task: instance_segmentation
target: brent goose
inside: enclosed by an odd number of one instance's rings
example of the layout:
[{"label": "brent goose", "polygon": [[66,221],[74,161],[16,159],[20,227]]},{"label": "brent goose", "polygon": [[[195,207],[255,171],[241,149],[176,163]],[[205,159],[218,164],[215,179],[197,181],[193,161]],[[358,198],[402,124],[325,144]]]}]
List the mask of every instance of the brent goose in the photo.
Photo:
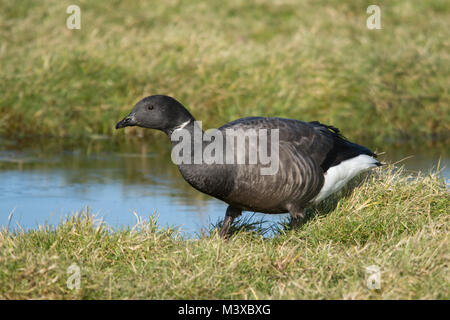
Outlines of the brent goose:
[{"label": "brent goose", "polygon": [[[226,202],[228,206],[220,235],[225,237],[233,220],[244,211],[250,211],[266,213],[289,213],[291,218],[290,223],[291,229],[300,225],[305,221],[304,208],[314,202],[318,202],[340,189],[351,179],[361,172],[380,165],[374,153],[367,148],[351,142],[344,138],[337,128],[323,124],[317,121],[307,122],[291,119],[259,117],[249,117],[233,121],[217,129],[225,138],[233,130],[265,130],[278,129],[278,170],[273,174],[261,174],[262,164],[251,164],[247,162],[238,164],[194,162],[177,164],[184,179],[197,190]],[[136,104],[129,115],[116,124],[116,129],[128,126],[137,126],[164,131],[170,138],[173,133],[183,129],[194,136],[194,131],[200,127],[188,110],[174,98],[162,95],[153,95],[143,99]],[[235,148],[232,152],[238,153],[240,148]],[[171,139],[174,147],[178,143]],[[202,146],[209,143],[202,140]],[[195,151],[189,156],[193,158]]]}]

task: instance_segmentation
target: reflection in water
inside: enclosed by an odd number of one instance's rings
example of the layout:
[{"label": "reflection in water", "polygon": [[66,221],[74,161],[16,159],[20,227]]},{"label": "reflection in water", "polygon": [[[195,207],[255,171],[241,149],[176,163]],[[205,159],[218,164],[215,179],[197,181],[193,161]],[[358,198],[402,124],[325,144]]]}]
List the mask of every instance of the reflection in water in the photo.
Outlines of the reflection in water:
[{"label": "reflection in water", "polygon": [[[23,229],[32,228],[45,223],[56,224],[64,216],[80,210],[87,206],[111,225],[115,227],[132,226],[136,221],[132,211],[145,218],[156,213],[159,217],[159,225],[179,225],[182,231],[192,236],[224,216],[226,204],[195,190],[185,182],[170,158],[170,145],[166,137],[161,136],[146,142],[122,143],[121,145],[105,140],[90,141],[83,144],[71,142],[48,144],[34,142],[28,145],[2,144],[0,151],[0,226],[8,226],[8,216],[13,212],[10,228],[14,228],[19,224]],[[449,160],[444,148],[437,148],[433,153],[397,147],[389,150],[381,157],[382,161],[394,162],[411,155],[416,156],[404,161],[406,167],[413,170],[429,170],[437,165],[439,157],[441,157],[441,167],[448,166]],[[263,218],[271,223],[282,219],[287,215],[268,215],[256,214],[256,219]],[[442,172],[445,178],[450,179],[450,171],[448,167]]]}]

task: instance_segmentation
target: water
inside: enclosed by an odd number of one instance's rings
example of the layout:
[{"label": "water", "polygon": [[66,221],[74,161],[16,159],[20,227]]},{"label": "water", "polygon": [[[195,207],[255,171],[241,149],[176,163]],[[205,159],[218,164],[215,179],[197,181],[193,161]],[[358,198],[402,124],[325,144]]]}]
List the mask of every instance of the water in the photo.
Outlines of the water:
[{"label": "water", "polygon": [[[159,226],[179,226],[183,233],[191,237],[223,218],[227,205],[214,198],[205,195],[195,190],[184,181],[175,165],[170,161],[170,144],[165,136],[145,143],[127,143],[119,145],[107,140],[93,140],[86,143],[60,143],[36,142],[20,145],[0,141],[0,227],[31,229],[44,224],[53,225],[59,223],[62,218],[89,207],[90,212],[100,217],[112,227],[131,227],[137,222],[134,213],[144,218],[157,214]],[[411,155],[415,156],[402,162],[408,169],[429,171],[436,164],[441,156],[441,167],[446,167],[442,172],[446,180],[450,180],[450,159],[445,147],[421,150],[393,147],[382,156],[381,160],[397,161]],[[267,220],[269,224],[284,219],[287,215],[271,215],[255,214],[254,218]]]}]

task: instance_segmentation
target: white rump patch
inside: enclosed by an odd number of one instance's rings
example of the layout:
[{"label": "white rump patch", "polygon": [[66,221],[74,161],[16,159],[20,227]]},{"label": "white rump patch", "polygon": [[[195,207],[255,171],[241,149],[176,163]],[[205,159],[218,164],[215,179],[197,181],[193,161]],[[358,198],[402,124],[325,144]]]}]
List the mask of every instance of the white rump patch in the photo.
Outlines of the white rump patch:
[{"label": "white rump patch", "polygon": [[370,156],[366,155],[359,155],[359,156],[343,161],[339,164],[335,166],[329,168],[324,174],[325,179],[324,184],[322,188],[319,193],[312,201],[319,202],[327,197],[332,194],[340,190],[347,182],[360,173],[369,169],[376,166],[377,160]]}]

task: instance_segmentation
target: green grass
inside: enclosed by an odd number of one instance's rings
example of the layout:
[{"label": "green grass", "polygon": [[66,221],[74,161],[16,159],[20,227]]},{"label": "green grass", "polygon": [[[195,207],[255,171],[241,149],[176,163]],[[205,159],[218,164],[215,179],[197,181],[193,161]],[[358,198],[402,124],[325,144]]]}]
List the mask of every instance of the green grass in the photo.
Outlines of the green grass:
[{"label": "green grass", "polygon": [[[332,199],[311,210],[312,218],[300,230],[288,231],[281,225],[277,226],[275,236],[264,238],[262,230],[243,221],[234,226],[234,233],[226,240],[220,239],[214,229],[194,239],[183,239],[175,228],[159,228],[155,220],[141,221],[130,230],[114,230],[85,213],[69,218],[56,227],[42,227],[37,230],[8,232],[5,228],[0,233],[0,299],[48,298],[53,299],[108,299],[112,298],[163,299],[325,299],[449,299],[449,217],[450,195],[442,180],[436,174],[416,175],[386,167],[363,179],[353,191],[346,191],[340,200]],[[369,290],[365,284],[365,268],[376,264],[381,270],[381,290]],[[81,269],[81,287],[78,291],[67,288],[67,268],[74,263]]]},{"label": "green grass", "polygon": [[[412,141],[415,145],[428,140],[448,141],[450,129],[449,88],[450,5],[449,1],[378,1],[382,11],[382,30],[367,30],[367,1],[242,1],[86,1],[0,1],[0,139],[34,138],[59,137],[82,138],[104,135],[119,139],[152,134],[150,130],[132,128],[115,132],[114,126],[140,98],[153,94],[168,94],[183,102],[206,127],[216,127],[240,117],[263,115],[321,121],[339,127],[351,140],[372,141],[372,146],[387,142]],[[0,298],[12,299],[27,298],[170,298],[278,299],[319,298],[450,299],[448,264],[449,191],[436,175],[413,176],[401,171],[394,173],[385,168],[366,179],[363,184],[340,200],[333,199],[310,211],[313,218],[298,231],[287,231],[282,224],[275,227],[275,236],[265,237],[264,230],[244,219],[232,228],[236,232],[227,240],[220,239],[213,229],[194,240],[186,240],[173,228],[160,229],[153,218],[130,230],[115,230],[87,215],[72,216],[57,226],[22,232],[0,231]],[[66,29],[66,7],[76,3],[82,8],[82,30]],[[371,264],[381,267],[381,290],[369,290],[365,285],[365,268]],[[73,262],[81,268],[81,290],[67,289],[67,269]]]},{"label": "green grass", "polygon": [[101,134],[118,137],[133,136],[142,131],[132,129],[115,132],[113,126],[140,98],[152,94],[167,94],[181,100],[206,127],[215,127],[237,118],[256,115],[291,117],[304,120],[319,120],[339,127],[349,137],[380,142],[406,140],[448,139],[450,119],[449,100],[449,73],[450,5],[448,1],[380,1],[382,30],[367,30],[366,25],[368,1],[276,1],[262,0],[251,3],[242,0],[220,1],[76,1],[81,8],[81,30],[67,30],[65,9],[74,1],[29,1],[1,1],[0,7],[0,135],[13,138],[44,136],[67,137],[83,137]]}]

